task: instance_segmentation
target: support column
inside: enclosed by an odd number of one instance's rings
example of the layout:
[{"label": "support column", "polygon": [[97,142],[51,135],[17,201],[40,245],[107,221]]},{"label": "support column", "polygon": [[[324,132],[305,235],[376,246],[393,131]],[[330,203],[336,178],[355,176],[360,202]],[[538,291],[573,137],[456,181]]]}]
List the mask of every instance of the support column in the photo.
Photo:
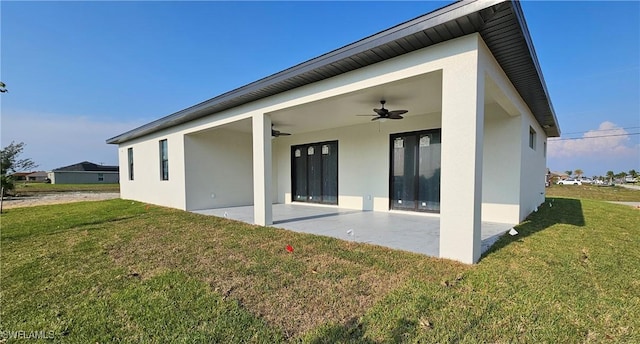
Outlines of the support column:
[{"label": "support column", "polygon": [[440,257],[447,258],[470,264],[479,261],[481,249],[482,164],[484,115],[484,74],[479,60],[476,40],[476,48],[458,56],[455,62],[443,69],[441,179],[440,247]]},{"label": "support column", "polygon": [[266,226],[273,224],[272,215],[272,157],[271,134],[271,119],[269,115],[263,114],[259,114],[252,117],[253,145],[253,182],[254,204],[254,224]]}]

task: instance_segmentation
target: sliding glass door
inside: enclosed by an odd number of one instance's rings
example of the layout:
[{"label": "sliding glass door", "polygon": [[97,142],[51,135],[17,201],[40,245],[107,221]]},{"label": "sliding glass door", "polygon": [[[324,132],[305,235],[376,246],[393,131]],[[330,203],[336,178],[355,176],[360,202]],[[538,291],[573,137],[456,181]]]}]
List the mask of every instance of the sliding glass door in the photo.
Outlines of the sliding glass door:
[{"label": "sliding glass door", "polygon": [[308,144],[304,145],[292,146],[292,175],[293,201],[332,204],[337,204],[338,186],[338,141],[327,142]]},{"label": "sliding glass door", "polygon": [[390,208],[392,209],[429,212],[440,212],[440,184],[441,140],[440,129],[391,135]]}]

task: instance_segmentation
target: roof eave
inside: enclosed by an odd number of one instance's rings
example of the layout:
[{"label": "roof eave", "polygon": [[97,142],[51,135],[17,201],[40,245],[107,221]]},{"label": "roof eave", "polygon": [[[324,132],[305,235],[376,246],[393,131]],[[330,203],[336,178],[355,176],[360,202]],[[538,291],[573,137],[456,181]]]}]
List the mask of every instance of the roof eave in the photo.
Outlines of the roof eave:
[{"label": "roof eave", "polygon": [[511,0],[512,5],[515,10],[514,13],[519,22],[523,32],[523,37],[529,49],[536,72],[542,89],[546,98],[549,114],[552,119],[552,123],[545,123],[545,120],[540,123],[548,137],[560,137],[561,132],[552,102],[544,78],[530,33],[529,32],[521,5],[518,1]]},{"label": "roof eave", "polygon": [[[431,12],[373,35],[287,69],[182,110],[109,139],[105,142],[112,144],[118,144],[171,127],[244,104],[271,96],[298,87],[350,71],[333,71],[333,75],[308,82],[297,81],[294,86],[287,89],[281,85],[293,79],[317,70],[330,68],[332,64],[337,64],[365,52],[382,47],[419,32],[428,30],[451,22],[461,18],[475,15],[484,10],[502,3],[510,5],[522,31],[521,35],[524,40],[539,82],[535,87],[540,87],[546,99],[540,110],[533,109],[539,101],[525,100],[538,121],[543,127],[548,136],[559,136],[559,127],[537,59],[520,5],[515,1],[493,0],[487,1],[463,0]],[[435,42],[400,54],[419,49],[439,43]],[[522,94],[523,86],[516,85],[518,92]],[[374,64],[381,61],[375,61],[364,65]],[[280,91],[271,91],[274,89],[283,89]]]}]

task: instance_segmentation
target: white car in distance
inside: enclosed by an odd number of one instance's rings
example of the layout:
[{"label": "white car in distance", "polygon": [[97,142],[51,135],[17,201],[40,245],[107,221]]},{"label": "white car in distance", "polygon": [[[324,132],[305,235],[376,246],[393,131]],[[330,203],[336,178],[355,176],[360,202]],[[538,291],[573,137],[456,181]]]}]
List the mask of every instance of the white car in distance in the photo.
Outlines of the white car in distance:
[{"label": "white car in distance", "polygon": [[570,178],[570,179],[561,180],[556,183],[559,185],[582,185],[582,182],[579,180],[574,179]]}]

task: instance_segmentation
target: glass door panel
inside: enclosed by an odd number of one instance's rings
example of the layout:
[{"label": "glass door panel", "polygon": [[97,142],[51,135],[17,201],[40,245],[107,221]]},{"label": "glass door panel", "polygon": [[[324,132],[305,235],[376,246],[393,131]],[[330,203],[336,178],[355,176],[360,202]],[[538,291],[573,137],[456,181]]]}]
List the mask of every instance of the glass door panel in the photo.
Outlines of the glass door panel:
[{"label": "glass door panel", "polygon": [[312,202],[321,202],[322,198],[322,162],[321,155],[319,150],[319,146],[315,145],[307,147],[308,165],[308,200]]},{"label": "glass door panel", "polygon": [[416,151],[415,136],[399,136],[392,139],[393,151],[393,184],[392,209],[400,209],[413,210],[415,207],[416,193],[415,195],[416,178],[415,157]]},{"label": "glass door panel", "polygon": [[293,162],[292,166],[293,176],[293,189],[294,201],[307,201],[307,159],[306,150],[299,147],[292,147],[292,157]]},{"label": "glass door panel", "polygon": [[428,134],[419,134],[419,160],[418,173],[419,177],[418,206],[418,211],[433,211],[438,212],[440,209],[440,150],[441,146],[440,141],[440,133],[432,133]]},{"label": "glass door panel", "polygon": [[321,145],[322,163],[322,170],[323,178],[322,182],[323,196],[323,203],[337,204],[338,178],[338,158],[337,143],[334,142]]},{"label": "glass door panel", "polygon": [[390,209],[432,212],[439,212],[440,208],[440,149],[441,141],[440,129],[418,132],[395,134],[391,136],[391,162]]}]

